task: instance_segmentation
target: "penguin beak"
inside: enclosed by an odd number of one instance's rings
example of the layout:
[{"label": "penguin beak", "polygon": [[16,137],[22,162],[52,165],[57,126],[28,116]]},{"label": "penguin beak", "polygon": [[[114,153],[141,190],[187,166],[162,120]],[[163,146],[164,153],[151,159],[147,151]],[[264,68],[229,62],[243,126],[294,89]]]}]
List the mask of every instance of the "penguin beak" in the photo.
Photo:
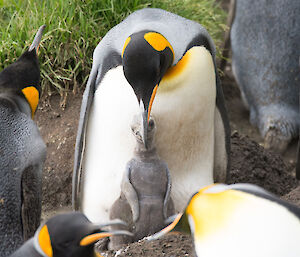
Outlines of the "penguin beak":
[{"label": "penguin beak", "polygon": [[96,233],[88,235],[81,239],[80,244],[80,246],[86,246],[94,243],[103,238],[109,237],[115,235],[122,235],[133,236],[133,234],[128,231],[122,230],[114,230],[116,231],[102,232]]},{"label": "penguin beak", "polygon": [[176,215],[174,215],[172,216],[167,219],[166,222],[171,222],[171,224],[170,224],[166,227],[160,231],[152,235],[147,237],[147,240],[151,241],[159,238],[172,231],[176,231],[176,227],[179,222],[180,221],[183,214],[184,213],[180,213]]},{"label": "penguin beak", "polygon": [[38,51],[42,36],[44,30],[46,26],[47,25],[42,25],[39,29],[35,36],[35,37],[31,45],[30,46],[28,51],[31,52],[29,51],[35,50],[37,55],[38,53]]},{"label": "penguin beak", "polygon": [[140,102],[140,107],[141,119],[140,119],[142,123],[141,126],[141,134],[142,140],[146,149],[148,148],[148,137],[147,139],[148,133],[148,128],[151,111],[153,102],[157,92],[158,84],[154,87],[148,106],[144,104],[142,100]]},{"label": "penguin beak", "polygon": [[147,109],[145,110],[143,101],[140,101],[140,112],[141,118],[140,116],[141,126],[141,135],[142,141],[146,149],[148,148],[148,143],[147,139],[148,133],[148,118],[147,120],[148,115],[148,111]]},{"label": "penguin beak", "polygon": [[[80,242],[80,246],[86,246],[92,244],[96,242],[102,238],[109,237],[115,235],[124,235],[131,236],[135,235],[130,232],[125,230],[113,230],[111,231],[104,231],[93,233],[86,236],[82,238]],[[94,224],[93,227],[94,229],[92,230],[97,230],[99,231],[99,227],[100,228],[112,225],[127,225],[127,223],[121,220],[117,219],[116,219],[103,224]]]}]

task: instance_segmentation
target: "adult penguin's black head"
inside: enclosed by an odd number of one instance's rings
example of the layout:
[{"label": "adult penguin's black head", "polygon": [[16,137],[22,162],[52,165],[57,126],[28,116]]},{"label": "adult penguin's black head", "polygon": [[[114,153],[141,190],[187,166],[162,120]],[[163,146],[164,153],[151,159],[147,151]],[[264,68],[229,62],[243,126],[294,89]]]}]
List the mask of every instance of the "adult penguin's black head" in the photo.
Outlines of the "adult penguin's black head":
[{"label": "adult penguin's black head", "polygon": [[35,235],[34,242],[35,249],[43,256],[54,257],[94,257],[94,245],[99,239],[118,234],[133,235],[126,231],[102,231],[100,227],[108,226],[114,224],[125,224],[118,220],[105,223],[106,224],[94,224],[89,221],[85,215],[79,212],[69,212],[71,213],[60,214],[51,218],[43,225],[39,228]]},{"label": "adult penguin's black head", "polygon": [[143,140],[146,147],[147,147],[147,137],[148,123],[152,105],[156,92],[158,86],[167,69],[171,66],[174,58],[174,52],[172,46],[162,34],[152,31],[140,31],[129,36],[126,40],[124,44],[122,55],[123,68],[125,77],[133,89],[141,108],[143,124]]},{"label": "adult penguin's black head", "polygon": [[25,99],[28,103],[30,107],[32,118],[36,110],[41,93],[41,88],[39,84],[40,80],[40,71],[38,59],[37,54],[43,31],[44,31],[45,25],[42,25],[39,29],[35,37],[33,42],[27,51],[22,54],[16,61],[4,69],[0,74],[0,94],[4,94],[9,96],[14,95],[19,96]]}]

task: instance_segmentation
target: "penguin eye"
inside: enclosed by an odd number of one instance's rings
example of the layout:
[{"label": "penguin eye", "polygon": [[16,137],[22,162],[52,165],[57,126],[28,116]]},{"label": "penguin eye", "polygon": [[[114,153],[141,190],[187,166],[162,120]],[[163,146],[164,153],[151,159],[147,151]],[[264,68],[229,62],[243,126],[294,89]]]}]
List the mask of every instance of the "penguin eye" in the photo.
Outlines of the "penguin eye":
[{"label": "penguin eye", "polygon": [[76,244],[77,240],[77,238],[75,238],[71,236],[72,237],[62,238],[61,239],[61,240],[56,242],[57,246],[58,244],[60,248],[63,248],[68,247],[72,245]]},{"label": "penguin eye", "polygon": [[152,130],[154,126],[154,122],[151,118],[148,123],[148,126],[150,130]]},{"label": "penguin eye", "polygon": [[74,239],[68,239],[70,240],[66,240],[60,243],[61,247],[65,248],[69,248],[73,243],[74,245]]}]

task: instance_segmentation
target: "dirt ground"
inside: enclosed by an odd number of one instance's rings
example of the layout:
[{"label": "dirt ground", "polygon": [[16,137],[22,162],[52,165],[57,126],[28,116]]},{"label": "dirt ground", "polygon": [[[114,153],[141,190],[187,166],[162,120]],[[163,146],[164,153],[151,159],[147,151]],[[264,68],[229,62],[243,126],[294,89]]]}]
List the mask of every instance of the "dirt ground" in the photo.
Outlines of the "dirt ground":
[{"label": "dirt ground", "polygon": [[[293,142],[285,154],[280,156],[264,149],[262,145],[262,141],[256,128],[252,127],[248,121],[249,115],[242,103],[239,90],[232,77],[229,64],[226,69],[226,74],[222,79],[224,92],[232,131],[231,166],[229,183],[244,182],[254,183],[263,187],[286,200],[296,204],[300,207],[300,187],[298,182],[295,177],[295,168],[296,142]],[[67,210],[71,210],[71,190],[74,150],[82,94],[73,95],[71,92],[67,99],[67,104],[64,110],[59,106],[60,98],[58,95],[42,101],[38,109],[35,120],[40,130],[42,136],[47,146],[47,159],[44,167],[43,188],[43,218],[47,218],[58,212]],[[191,238],[185,235],[168,235],[162,239],[150,242],[143,240],[129,245],[116,252],[112,251],[107,251],[101,254],[108,257],[117,256],[143,256],[147,257],[152,256],[186,256],[193,257],[195,256],[192,244]]]}]

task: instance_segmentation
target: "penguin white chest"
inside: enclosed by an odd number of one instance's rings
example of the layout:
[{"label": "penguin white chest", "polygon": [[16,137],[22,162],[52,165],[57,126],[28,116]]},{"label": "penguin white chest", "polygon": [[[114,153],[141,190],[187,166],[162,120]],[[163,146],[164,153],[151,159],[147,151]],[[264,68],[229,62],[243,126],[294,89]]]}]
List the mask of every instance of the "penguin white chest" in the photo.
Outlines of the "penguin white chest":
[{"label": "penguin white chest", "polygon": [[131,132],[131,124],[134,114],[138,113],[139,109],[138,103],[135,94],[123,75],[123,68],[120,66],[107,72],[101,83],[95,93],[94,99],[90,113],[89,118],[86,135],[86,141],[83,164],[83,178],[82,209],[89,219],[94,222],[103,222],[108,219],[109,210],[114,201],[120,196],[120,184],[127,162],[132,158],[132,154],[135,146],[135,141]]},{"label": "penguin white chest", "polygon": [[172,184],[172,197],[177,211],[181,211],[186,205],[191,195],[199,190],[203,186],[213,183],[214,143],[214,116],[216,105],[216,86],[215,73],[213,61],[211,54],[203,47],[194,47],[185,54],[181,61],[185,62],[178,73],[170,76],[163,79],[160,85],[155,99],[153,104],[152,113],[157,123],[156,143],[159,156],[167,163],[171,174]]}]

